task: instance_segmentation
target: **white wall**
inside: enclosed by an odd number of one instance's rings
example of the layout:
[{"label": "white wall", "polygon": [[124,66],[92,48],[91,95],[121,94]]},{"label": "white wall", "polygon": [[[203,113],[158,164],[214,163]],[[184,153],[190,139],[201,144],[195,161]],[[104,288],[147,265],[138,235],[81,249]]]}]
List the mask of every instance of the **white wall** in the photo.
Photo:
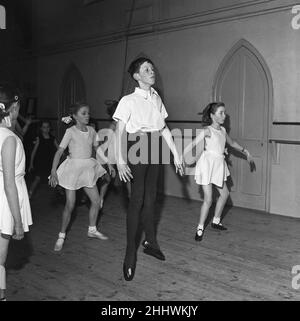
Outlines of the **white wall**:
[{"label": "white wall", "polygon": [[271,205],[270,212],[279,214],[287,216],[300,217],[300,199],[299,195],[300,173],[299,167],[300,151],[300,145],[290,145],[282,144],[280,147],[279,160],[279,164],[272,165],[271,199]]}]

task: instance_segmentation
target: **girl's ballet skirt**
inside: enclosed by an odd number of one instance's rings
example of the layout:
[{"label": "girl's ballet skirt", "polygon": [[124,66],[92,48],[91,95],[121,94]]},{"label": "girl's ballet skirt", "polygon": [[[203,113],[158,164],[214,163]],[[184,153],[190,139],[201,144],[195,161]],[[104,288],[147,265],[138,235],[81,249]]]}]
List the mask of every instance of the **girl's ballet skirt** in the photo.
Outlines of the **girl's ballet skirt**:
[{"label": "girl's ballet skirt", "polygon": [[70,190],[77,190],[83,187],[87,187],[91,188],[96,185],[97,180],[106,173],[106,171],[97,160],[93,158],[82,159],[68,158],[64,161],[63,161],[57,170],[58,184],[64,188]]},{"label": "girl's ballet skirt", "polygon": [[[24,232],[29,232],[29,226],[32,225],[32,220],[31,209],[26,185],[24,177],[25,173],[25,154],[22,142],[16,135],[9,130],[5,128],[0,128],[0,155],[3,143],[8,136],[15,136],[17,143],[16,149],[15,166],[15,181],[18,195],[21,218]],[[10,235],[14,235],[14,228],[15,224],[6,195],[4,187],[3,171],[2,164],[1,155],[0,158],[0,233]]]},{"label": "girl's ballet skirt", "polygon": [[[32,225],[32,220],[31,211],[28,194],[26,184],[23,176],[18,176],[20,177],[16,177],[16,183],[18,194],[20,211],[24,232],[29,232],[29,226]],[[0,231],[2,234],[13,235],[14,233],[14,228],[15,224],[4,190],[3,179],[0,179],[0,204],[1,208],[0,221]]]},{"label": "girl's ballet skirt", "polygon": [[195,173],[195,180],[197,184],[202,185],[214,184],[219,187],[222,187],[224,182],[230,174],[230,173],[223,155],[218,153],[214,151],[210,151],[204,150],[196,164]]}]

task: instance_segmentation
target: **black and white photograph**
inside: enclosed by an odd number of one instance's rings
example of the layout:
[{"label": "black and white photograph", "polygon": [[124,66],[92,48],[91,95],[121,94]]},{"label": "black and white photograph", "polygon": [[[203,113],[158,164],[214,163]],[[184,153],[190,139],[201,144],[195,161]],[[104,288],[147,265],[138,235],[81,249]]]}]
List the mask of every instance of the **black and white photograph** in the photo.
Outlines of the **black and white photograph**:
[{"label": "black and white photograph", "polygon": [[117,317],[121,320],[141,317],[200,318],[202,309],[222,317],[228,313],[220,306],[205,306],[207,302],[300,301],[300,295],[300,79],[300,1],[288,0],[0,0],[0,311],[9,301],[72,301],[97,302],[97,318]]}]

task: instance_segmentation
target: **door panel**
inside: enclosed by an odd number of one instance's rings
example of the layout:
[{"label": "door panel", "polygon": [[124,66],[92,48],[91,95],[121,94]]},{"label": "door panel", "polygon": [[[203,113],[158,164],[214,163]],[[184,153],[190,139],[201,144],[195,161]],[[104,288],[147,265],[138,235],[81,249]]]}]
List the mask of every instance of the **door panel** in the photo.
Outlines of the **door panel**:
[{"label": "door panel", "polygon": [[225,126],[231,138],[249,150],[254,157],[256,170],[251,172],[250,167],[245,158],[242,154],[234,150],[230,149],[229,161],[228,163],[231,177],[228,183],[231,193],[230,195],[233,205],[262,210],[266,209],[267,156],[268,112],[269,100],[268,81],[265,72],[258,58],[248,48],[241,46],[227,61],[223,67],[216,84],[216,98],[224,102],[228,116],[227,122]]},{"label": "door panel", "polygon": [[243,93],[242,107],[242,111],[241,115],[243,116],[242,123],[242,134],[243,138],[251,140],[263,140],[264,136],[264,125],[266,122],[265,108],[266,104],[265,89],[266,91],[265,84],[266,78],[262,72],[261,68],[257,63],[253,61],[253,57],[250,57],[244,49],[240,54],[242,55],[242,66],[243,70],[244,82],[242,87]]},{"label": "door panel", "polygon": [[263,187],[262,180],[260,179],[262,175],[262,170],[263,166],[261,158],[255,157],[254,156],[254,160],[256,165],[256,171],[254,172],[249,171],[249,166],[247,162],[241,162],[242,169],[241,172],[241,189],[242,193],[243,193],[259,197],[263,194]]},{"label": "door panel", "polygon": [[228,133],[232,136],[238,136],[238,128],[237,126],[239,119],[238,111],[240,98],[239,99],[240,91],[240,57],[236,56],[230,61],[224,70],[224,73],[220,82],[218,90],[218,101],[222,101],[226,104],[226,108],[227,116],[225,123],[225,127]]}]

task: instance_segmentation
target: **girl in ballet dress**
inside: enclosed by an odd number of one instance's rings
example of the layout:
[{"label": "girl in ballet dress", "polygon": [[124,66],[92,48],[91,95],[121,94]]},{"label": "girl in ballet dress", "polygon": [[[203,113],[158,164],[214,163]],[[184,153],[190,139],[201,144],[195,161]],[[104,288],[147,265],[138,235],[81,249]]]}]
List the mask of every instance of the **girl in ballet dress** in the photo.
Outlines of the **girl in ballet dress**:
[{"label": "girl in ballet dress", "polygon": [[[89,198],[91,203],[89,211],[89,218],[88,237],[104,240],[109,239],[95,227],[99,211],[103,205],[103,199],[100,198],[96,183],[98,179],[104,175],[106,171],[96,159],[91,157],[93,148],[100,154],[103,161],[107,163],[107,159],[98,145],[94,128],[88,125],[90,116],[90,107],[85,103],[76,103],[70,107],[70,116],[62,119],[66,122],[74,120],[76,124],[67,129],[53,160],[51,174],[49,179],[49,183],[53,188],[58,184],[65,189],[66,195],[66,203],[63,211],[61,229],[53,251],[59,251],[62,249],[66,235],[66,231],[70,221],[71,215],[75,205],[76,197],[76,190],[83,188]],[[65,161],[58,167],[60,159],[67,147],[69,150],[69,155]],[[109,171],[112,165],[108,164]]]},{"label": "girl in ballet dress", "polygon": [[204,150],[196,164],[195,173],[195,178],[196,184],[201,185],[204,195],[204,200],[201,207],[199,221],[195,236],[195,241],[202,241],[205,223],[210,208],[212,204],[212,198],[213,186],[218,189],[219,195],[215,209],[213,220],[211,226],[213,229],[224,230],[228,229],[221,223],[221,215],[229,194],[229,192],[226,184],[227,178],[230,174],[224,156],[226,144],[246,155],[248,162],[253,162],[252,157],[248,151],[230,138],[226,131],[226,129],[222,126],[226,117],[225,104],[221,102],[213,102],[206,107],[203,113],[203,123],[208,124],[199,134],[184,150],[184,156],[191,151],[192,148],[204,140]]},{"label": "girl in ballet dress", "polygon": [[6,301],[5,297],[6,283],[6,275],[5,264],[8,252],[9,243],[12,238],[18,240],[24,239],[24,232],[29,232],[29,227],[32,223],[31,211],[26,184],[24,179],[25,171],[25,153],[21,139],[13,132],[14,128],[13,124],[16,122],[18,115],[20,106],[18,90],[6,84],[0,86],[0,301]]}]

